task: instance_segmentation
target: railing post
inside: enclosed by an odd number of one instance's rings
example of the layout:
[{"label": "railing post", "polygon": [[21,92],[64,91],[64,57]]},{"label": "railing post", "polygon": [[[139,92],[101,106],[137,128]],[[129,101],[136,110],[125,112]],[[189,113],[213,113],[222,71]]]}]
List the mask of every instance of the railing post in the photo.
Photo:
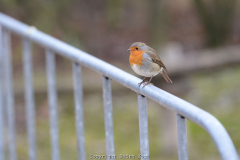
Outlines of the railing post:
[{"label": "railing post", "polygon": [[47,73],[48,89],[48,96],[50,115],[50,128],[51,142],[52,156],[52,160],[60,160],[59,144],[59,140],[58,121],[58,115],[57,96],[56,86],[55,71],[55,55],[51,50],[47,49],[46,52],[46,69]]},{"label": "railing post", "polygon": [[186,121],[185,117],[182,116],[178,114],[176,114],[177,123],[177,127],[178,141],[178,152],[179,160],[188,160],[188,156],[187,139],[186,122]]},{"label": "railing post", "polygon": [[141,158],[141,160],[149,160],[150,158],[149,151],[149,147],[148,130],[148,124],[147,107],[147,98],[144,96],[140,94],[138,94],[138,106],[139,120],[139,124],[140,142],[140,148],[141,154],[137,156],[139,157],[137,158]]},{"label": "railing post", "polygon": [[74,91],[75,109],[75,122],[77,135],[78,149],[78,159],[81,160],[85,160],[85,147],[84,128],[84,123],[83,98],[82,88],[81,73],[81,66],[77,63],[73,62],[73,73],[74,87]]},{"label": "railing post", "polygon": [[2,27],[0,24],[0,160],[4,160],[5,159],[4,156],[4,147],[5,149],[4,144],[4,121],[3,123],[4,119],[3,106],[2,89],[3,71],[3,51],[4,53],[3,48],[3,36]]},{"label": "railing post", "polygon": [[106,146],[107,160],[115,159],[116,158],[115,154],[114,143],[113,126],[112,103],[111,83],[111,80],[107,77],[103,76],[102,81],[103,79],[103,94],[104,110],[105,128]]},{"label": "railing post", "polygon": [[32,55],[31,44],[30,40],[26,37],[24,37],[22,42],[23,50],[23,64],[24,68],[25,86],[25,108],[27,125],[28,141],[28,148],[29,148],[28,152],[29,156],[29,160],[36,160],[36,143],[35,132],[36,134],[35,127],[35,108],[34,95],[32,77]]},{"label": "railing post", "polygon": [[5,88],[4,90],[4,94],[6,94],[6,100],[7,114],[8,126],[9,134],[8,132],[9,138],[9,154],[10,160],[16,160],[17,158],[16,150],[15,131],[15,124],[14,97],[12,85],[13,85],[12,76],[12,68],[11,61],[12,57],[11,48],[11,40],[10,31],[7,29],[3,28],[3,38],[4,60],[4,79],[5,79],[4,83]]}]

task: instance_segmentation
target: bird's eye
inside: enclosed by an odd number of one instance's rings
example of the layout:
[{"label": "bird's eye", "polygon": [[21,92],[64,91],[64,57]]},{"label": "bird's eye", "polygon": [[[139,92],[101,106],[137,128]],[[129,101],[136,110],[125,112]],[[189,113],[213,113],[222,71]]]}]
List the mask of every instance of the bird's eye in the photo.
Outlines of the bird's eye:
[{"label": "bird's eye", "polygon": [[138,50],[138,48],[135,49]]}]

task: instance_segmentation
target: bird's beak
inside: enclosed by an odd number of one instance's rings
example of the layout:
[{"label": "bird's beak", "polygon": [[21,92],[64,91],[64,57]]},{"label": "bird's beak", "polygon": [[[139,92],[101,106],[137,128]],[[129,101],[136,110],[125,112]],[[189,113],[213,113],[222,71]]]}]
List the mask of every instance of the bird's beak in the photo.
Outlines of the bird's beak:
[{"label": "bird's beak", "polygon": [[131,51],[131,49],[126,50],[129,51]]}]

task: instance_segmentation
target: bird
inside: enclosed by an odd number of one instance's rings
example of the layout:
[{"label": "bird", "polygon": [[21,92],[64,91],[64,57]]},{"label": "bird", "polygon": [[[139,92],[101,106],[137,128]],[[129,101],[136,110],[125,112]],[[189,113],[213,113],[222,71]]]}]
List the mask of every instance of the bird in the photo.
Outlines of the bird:
[{"label": "bird", "polygon": [[[160,73],[168,83],[172,83],[172,81],[167,74],[167,70],[166,67],[160,58],[155,50],[144,43],[142,42],[136,42],[132,44],[128,50],[130,53],[129,60],[132,70],[139,75],[144,76],[144,79],[139,84],[139,88],[143,83],[143,88],[147,85],[153,83],[150,83],[153,77]],[[146,77],[151,77],[149,81],[146,80]]]}]

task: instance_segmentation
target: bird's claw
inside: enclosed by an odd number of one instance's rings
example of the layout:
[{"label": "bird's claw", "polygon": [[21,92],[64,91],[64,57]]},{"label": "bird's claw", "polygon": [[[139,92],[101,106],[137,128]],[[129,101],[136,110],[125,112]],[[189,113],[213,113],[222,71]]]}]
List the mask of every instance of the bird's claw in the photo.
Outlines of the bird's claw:
[{"label": "bird's claw", "polygon": [[155,85],[152,83],[148,82],[144,84],[142,88],[143,88],[147,85],[152,84],[150,85]]},{"label": "bird's claw", "polygon": [[[137,84],[139,84],[139,88],[142,84],[144,84],[142,88],[144,88],[146,85],[149,85],[149,84],[153,85],[153,83],[150,83],[149,81],[143,81]],[[145,83],[145,84],[144,84]]]},{"label": "bird's claw", "polygon": [[[143,86],[142,88],[144,88],[145,86],[149,84],[153,85],[152,83],[150,83],[152,79],[153,76],[150,79],[149,81],[145,80],[146,77],[144,77],[144,79],[142,80],[142,82],[138,83],[139,84],[139,88],[141,86],[141,84],[143,84],[144,82],[145,84]],[[146,82],[146,83],[145,83]]]},{"label": "bird's claw", "polygon": [[144,83],[149,81],[145,80],[141,81],[143,82],[138,83],[139,85],[139,87]]}]

